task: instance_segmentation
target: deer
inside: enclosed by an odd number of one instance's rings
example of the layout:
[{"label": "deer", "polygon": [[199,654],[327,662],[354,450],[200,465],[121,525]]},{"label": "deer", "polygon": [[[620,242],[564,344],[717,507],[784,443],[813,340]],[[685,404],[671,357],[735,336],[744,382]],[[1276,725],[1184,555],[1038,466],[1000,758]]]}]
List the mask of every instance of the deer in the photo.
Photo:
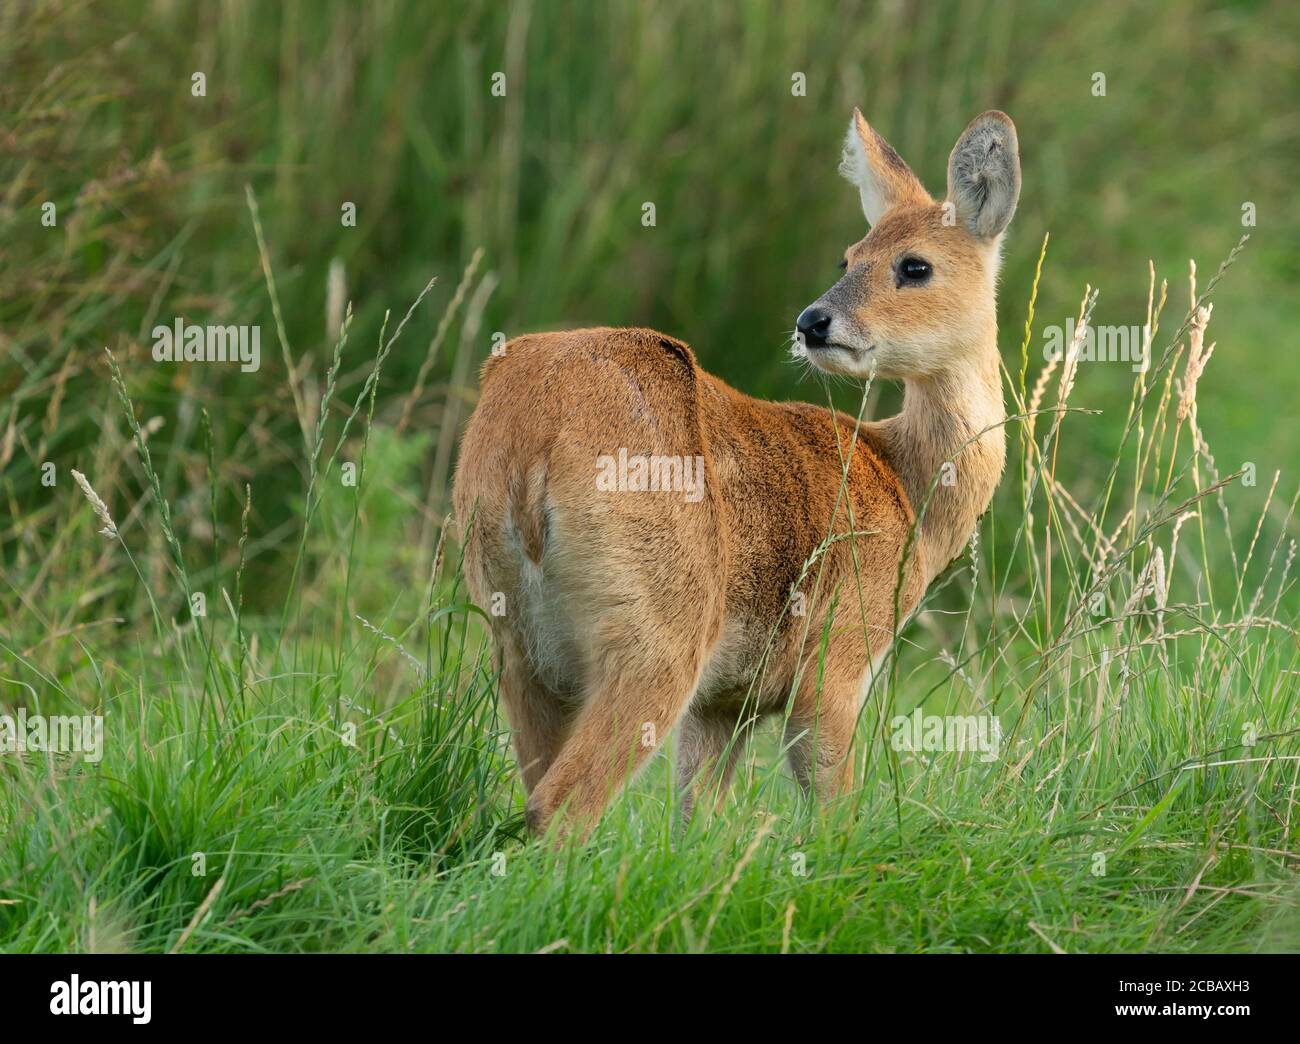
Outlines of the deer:
[{"label": "deer", "polygon": [[1004,467],[1006,422],[997,339],[996,290],[1003,237],[1020,197],[1020,167],[1016,126],[999,110],[982,113],[960,135],[948,158],[946,199],[936,202],[890,144],[854,108],[839,169],[858,189],[868,233],[844,251],[839,279],[797,317],[790,350],[826,374],[902,382],[902,410],[885,420],[870,420],[810,404],[753,399],[706,372],[687,343],[646,328],[592,328],[518,336],[483,363],[478,400],[464,432],[453,484],[453,515],[462,542],[465,582],[475,603],[487,606],[502,704],[526,795],[524,821],[533,835],[587,836],[619,791],[675,733],[674,771],[684,820],[711,788],[718,809],[757,722],[780,715],[789,770],[809,797],[824,804],[853,790],[853,742],[863,703],[892,646],[933,580],[961,555],[993,496]]}]

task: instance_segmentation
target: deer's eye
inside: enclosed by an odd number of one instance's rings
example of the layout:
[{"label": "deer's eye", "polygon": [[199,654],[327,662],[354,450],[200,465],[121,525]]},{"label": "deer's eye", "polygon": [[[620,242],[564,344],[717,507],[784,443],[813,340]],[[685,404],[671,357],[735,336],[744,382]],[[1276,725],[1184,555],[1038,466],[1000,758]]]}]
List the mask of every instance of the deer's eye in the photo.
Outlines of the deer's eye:
[{"label": "deer's eye", "polygon": [[916,284],[921,283],[928,279],[932,273],[932,267],[926,260],[913,256],[907,256],[902,259],[898,266],[898,281],[900,286],[906,283]]}]

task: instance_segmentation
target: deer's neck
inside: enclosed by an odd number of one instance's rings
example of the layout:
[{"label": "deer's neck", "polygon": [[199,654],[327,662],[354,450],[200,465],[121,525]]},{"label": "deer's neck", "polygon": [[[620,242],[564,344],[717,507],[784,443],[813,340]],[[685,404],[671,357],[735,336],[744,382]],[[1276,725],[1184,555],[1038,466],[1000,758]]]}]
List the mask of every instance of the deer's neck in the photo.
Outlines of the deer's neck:
[{"label": "deer's neck", "polygon": [[991,500],[1005,462],[1004,406],[995,340],[973,361],[936,377],[906,381],[902,412],[873,426],[888,463],[899,477],[919,520],[916,552],[927,584],[961,552]]}]

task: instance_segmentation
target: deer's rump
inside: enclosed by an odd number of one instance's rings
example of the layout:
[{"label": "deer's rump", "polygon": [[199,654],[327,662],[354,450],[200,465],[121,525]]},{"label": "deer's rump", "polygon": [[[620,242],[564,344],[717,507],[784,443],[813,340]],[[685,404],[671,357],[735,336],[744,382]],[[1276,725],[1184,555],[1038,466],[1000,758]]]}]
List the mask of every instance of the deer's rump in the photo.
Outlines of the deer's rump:
[{"label": "deer's rump", "polygon": [[698,372],[687,346],[648,330],[595,329],[518,338],[484,366],[481,397],[465,434],[454,486],[454,507],[466,547],[466,578],[477,603],[501,610],[491,617],[496,639],[516,645],[542,683],[560,698],[580,699],[587,679],[609,656],[634,655],[674,638],[664,633],[661,621],[697,613],[707,631],[720,616],[725,574],[716,507],[698,412]]}]

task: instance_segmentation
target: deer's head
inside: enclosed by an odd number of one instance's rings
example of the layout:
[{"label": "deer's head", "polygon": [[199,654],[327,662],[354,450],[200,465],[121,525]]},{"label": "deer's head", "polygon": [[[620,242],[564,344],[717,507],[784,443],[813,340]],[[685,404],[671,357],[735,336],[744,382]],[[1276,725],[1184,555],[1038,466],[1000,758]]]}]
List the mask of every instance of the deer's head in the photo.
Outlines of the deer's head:
[{"label": "deer's head", "polygon": [[1014,214],[1021,185],[1015,124],[1002,111],[987,111],[971,122],[949,155],[947,199],[936,203],[900,156],[854,109],[840,171],[857,186],[870,231],[844,252],[842,277],[797,317],[796,351],[827,372],[863,377],[873,374],[892,379],[921,379],[957,369],[977,352],[986,351],[995,330],[995,290],[1002,234]]}]

